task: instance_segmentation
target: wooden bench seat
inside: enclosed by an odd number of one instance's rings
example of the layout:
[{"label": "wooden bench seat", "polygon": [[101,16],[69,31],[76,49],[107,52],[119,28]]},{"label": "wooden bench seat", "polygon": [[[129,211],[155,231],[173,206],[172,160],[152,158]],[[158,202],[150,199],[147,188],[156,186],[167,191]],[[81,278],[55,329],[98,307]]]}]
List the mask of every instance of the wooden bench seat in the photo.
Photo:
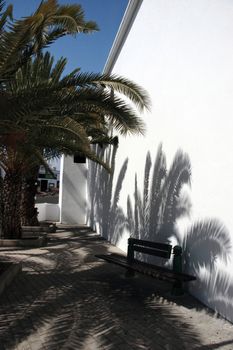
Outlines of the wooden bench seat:
[{"label": "wooden bench seat", "polygon": [[[182,251],[181,247],[175,246],[172,250],[172,246],[168,244],[148,241],[129,238],[128,243],[128,251],[126,256],[119,254],[98,254],[95,256],[110,263],[116,264],[127,269],[126,276],[133,276],[135,271],[136,272],[155,278],[171,282],[173,284],[172,293],[178,295],[183,294],[182,283],[196,280],[196,277],[183,273],[182,272]],[[140,252],[140,253],[154,256],[169,260],[171,258],[171,254],[174,254],[173,263],[173,269],[171,269],[153,264],[146,263],[135,258],[135,252]]]}]

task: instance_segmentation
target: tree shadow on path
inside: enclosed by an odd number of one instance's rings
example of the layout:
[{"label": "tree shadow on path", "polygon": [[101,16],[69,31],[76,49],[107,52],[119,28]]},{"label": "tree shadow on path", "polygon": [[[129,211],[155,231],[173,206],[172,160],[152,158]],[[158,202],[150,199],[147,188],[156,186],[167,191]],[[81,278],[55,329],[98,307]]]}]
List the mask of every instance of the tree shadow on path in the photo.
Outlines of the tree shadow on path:
[{"label": "tree shadow on path", "polygon": [[[133,279],[126,279],[121,268],[110,264],[102,263],[95,258],[94,254],[112,252],[115,248],[88,230],[81,232],[74,229],[66,233],[53,235],[48,247],[44,248],[44,253],[39,254],[23,252],[27,257],[24,261],[24,271],[1,297],[0,306],[0,334],[1,344],[0,349],[26,349],[30,346],[33,350],[40,349],[102,349],[186,349],[218,349],[217,345],[210,347],[203,345],[194,324],[182,311],[188,299],[173,300],[169,293],[170,285],[143,277],[137,277]],[[195,309],[203,309],[201,305],[192,299]],[[18,251],[11,253],[17,260]]]}]

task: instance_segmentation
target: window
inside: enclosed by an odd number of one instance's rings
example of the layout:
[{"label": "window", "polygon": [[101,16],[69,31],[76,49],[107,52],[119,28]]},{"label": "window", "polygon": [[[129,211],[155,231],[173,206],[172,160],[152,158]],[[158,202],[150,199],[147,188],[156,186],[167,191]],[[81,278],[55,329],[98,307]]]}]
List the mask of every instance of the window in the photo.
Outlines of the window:
[{"label": "window", "polygon": [[86,157],[85,156],[80,154],[75,154],[73,159],[74,163],[86,163]]}]

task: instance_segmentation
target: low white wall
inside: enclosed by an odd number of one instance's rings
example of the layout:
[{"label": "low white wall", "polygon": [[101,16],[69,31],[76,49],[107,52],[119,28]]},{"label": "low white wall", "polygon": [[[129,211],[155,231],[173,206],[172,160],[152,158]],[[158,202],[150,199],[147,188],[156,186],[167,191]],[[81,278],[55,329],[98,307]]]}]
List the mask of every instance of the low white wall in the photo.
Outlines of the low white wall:
[{"label": "low white wall", "polygon": [[58,204],[42,203],[37,203],[36,206],[38,209],[39,214],[38,215],[38,220],[41,221],[49,221],[58,222],[60,218],[60,209]]},{"label": "low white wall", "polygon": [[73,157],[69,156],[65,157],[63,155],[61,162],[61,169],[60,188],[59,195],[60,217],[60,222],[67,224],[77,224],[82,225],[86,223],[87,197],[87,165],[84,163],[74,163]]}]

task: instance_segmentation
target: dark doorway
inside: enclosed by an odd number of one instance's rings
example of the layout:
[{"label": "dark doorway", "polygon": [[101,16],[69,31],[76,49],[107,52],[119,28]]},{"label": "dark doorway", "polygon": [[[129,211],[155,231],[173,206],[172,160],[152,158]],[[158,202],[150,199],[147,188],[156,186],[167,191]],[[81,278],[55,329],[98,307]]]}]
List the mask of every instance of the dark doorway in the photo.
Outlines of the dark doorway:
[{"label": "dark doorway", "polygon": [[41,180],[41,192],[43,192],[47,191],[47,186],[48,180]]}]

